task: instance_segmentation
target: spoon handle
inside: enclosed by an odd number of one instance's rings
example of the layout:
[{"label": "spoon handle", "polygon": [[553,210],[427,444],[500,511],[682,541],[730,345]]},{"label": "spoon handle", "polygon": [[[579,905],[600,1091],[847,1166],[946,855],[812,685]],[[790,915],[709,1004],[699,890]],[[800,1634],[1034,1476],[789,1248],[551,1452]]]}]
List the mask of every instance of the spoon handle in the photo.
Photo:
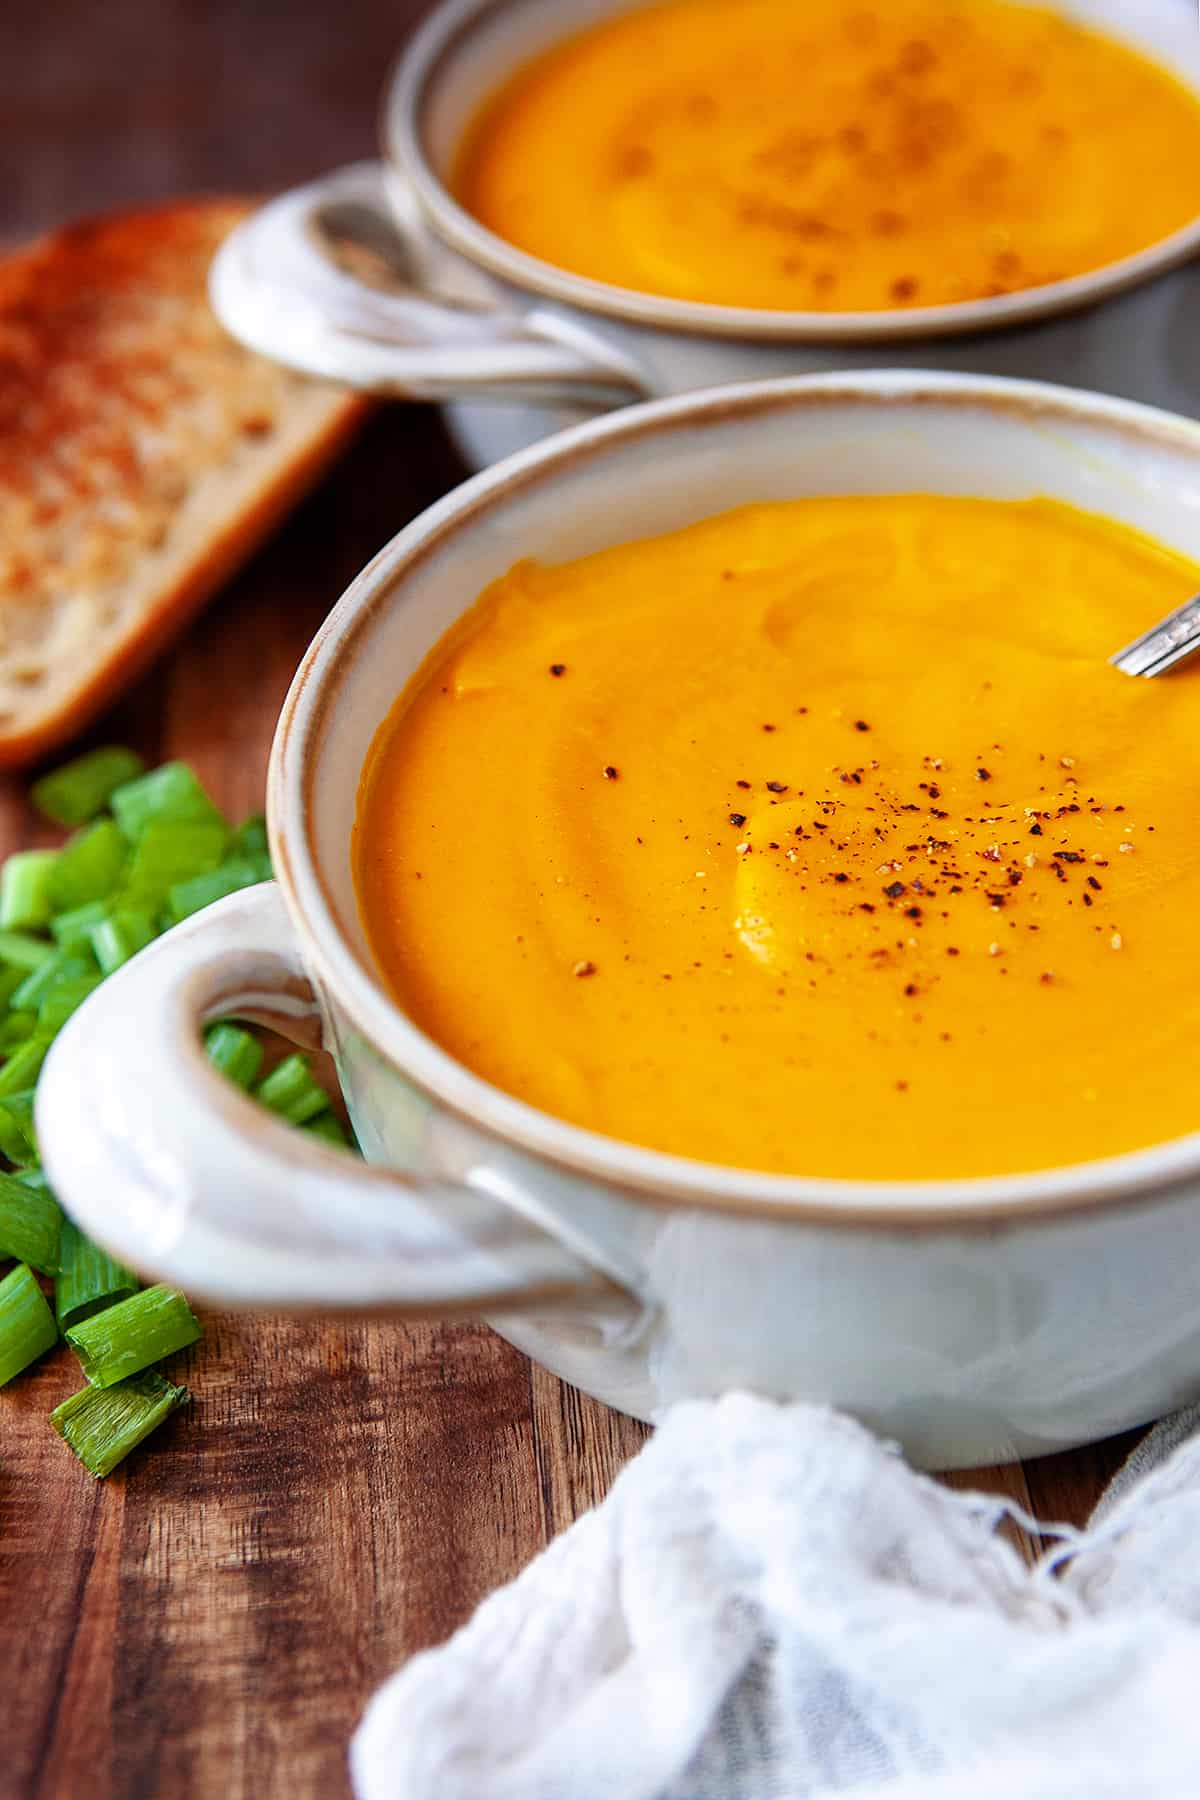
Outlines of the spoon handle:
[{"label": "spoon handle", "polygon": [[1200,649],[1200,596],[1193,597],[1110,659],[1114,666],[1131,676],[1153,677],[1163,673]]}]

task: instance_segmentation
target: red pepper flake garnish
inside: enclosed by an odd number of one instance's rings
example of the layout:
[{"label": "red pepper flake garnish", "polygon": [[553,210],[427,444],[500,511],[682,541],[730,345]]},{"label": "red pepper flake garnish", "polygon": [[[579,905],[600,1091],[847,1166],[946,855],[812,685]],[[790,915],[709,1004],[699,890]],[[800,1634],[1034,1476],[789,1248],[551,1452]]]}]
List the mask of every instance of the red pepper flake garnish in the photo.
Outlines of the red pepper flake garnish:
[{"label": "red pepper flake garnish", "polygon": [[863,732],[867,732],[871,729],[869,723],[864,720],[860,719],[855,721],[854,727],[856,731]]},{"label": "red pepper flake garnish", "polygon": [[1054,975],[1052,971],[1043,971],[1039,977],[1041,984],[1046,985],[1052,984],[1054,980]]},{"label": "red pepper flake garnish", "polygon": [[1095,891],[1102,891],[1102,885],[1098,879],[1092,875],[1088,875],[1087,880],[1088,886]]},{"label": "red pepper flake garnish", "polygon": [[776,726],[772,723],[764,723],[761,728],[765,732],[772,733],[776,730]]},{"label": "red pepper flake garnish", "polygon": [[910,982],[904,987],[904,993],[905,997],[914,997],[920,992],[916,983]]},{"label": "red pepper flake garnish", "polygon": [[777,794],[784,793],[787,789],[787,784],[776,781],[769,781],[765,784],[768,791]]},{"label": "red pepper flake garnish", "polygon": [[558,678],[563,676],[566,672],[566,665],[561,663],[555,663],[549,666],[549,673],[554,677]]},{"label": "red pepper flake garnish", "polygon": [[897,1091],[904,1092],[908,1091],[908,1082],[905,1080],[897,1080],[895,1084]]},{"label": "red pepper flake garnish", "polygon": [[748,781],[739,779],[736,783],[737,787],[744,790],[749,790],[752,784]]},{"label": "red pepper flake garnish", "polygon": [[960,953],[959,948],[952,946],[948,946],[946,953],[950,956],[957,957]]},{"label": "red pepper flake garnish", "polygon": [[905,909],[904,917],[914,920],[920,920],[923,916],[922,910],[919,906],[915,905]]},{"label": "red pepper flake garnish", "polygon": [[1016,869],[1010,869],[1008,876],[1009,884],[1014,887],[1020,885],[1023,880],[1023,872]]},{"label": "red pepper flake garnish", "polygon": [[606,765],[603,771],[603,778],[610,781],[616,781],[619,777],[619,771],[614,765]]},{"label": "red pepper flake garnish", "polygon": [[1043,832],[1041,825],[1035,822],[1029,829],[1029,835],[1042,836]]},{"label": "red pepper flake garnish", "polygon": [[883,891],[888,898],[893,899],[897,899],[902,896],[906,891],[905,884],[899,881],[894,881],[886,886]]},{"label": "red pepper flake garnish", "polygon": [[1062,862],[1071,863],[1079,863],[1084,860],[1082,854],[1072,851],[1059,851],[1052,853],[1052,856]]},{"label": "red pepper flake garnish", "polygon": [[991,777],[990,771],[983,767],[978,767],[975,772],[976,778],[981,781],[990,781]]},{"label": "red pepper flake garnish", "polygon": [[729,813],[729,823],[738,828],[742,827],[746,822],[746,815],[736,812]]},{"label": "red pepper flake garnish", "polygon": [[849,875],[843,872],[836,872],[833,877],[834,883],[845,884],[850,880]]},{"label": "red pepper flake garnish", "polygon": [[572,974],[577,978],[585,978],[596,974],[596,964],[590,960],[582,960],[573,965]]}]

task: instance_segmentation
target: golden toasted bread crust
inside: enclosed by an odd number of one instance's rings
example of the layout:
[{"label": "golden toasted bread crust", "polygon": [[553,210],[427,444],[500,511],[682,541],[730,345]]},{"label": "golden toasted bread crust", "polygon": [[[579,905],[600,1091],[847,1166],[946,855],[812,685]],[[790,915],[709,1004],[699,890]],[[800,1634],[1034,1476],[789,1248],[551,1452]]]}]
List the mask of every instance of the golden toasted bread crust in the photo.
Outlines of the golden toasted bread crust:
[{"label": "golden toasted bread crust", "polygon": [[225,334],[208,307],[205,280],[215,248],[248,209],[245,200],[195,200],[71,225],[0,262],[0,767],[28,761],[76,731],[158,652],[325,467],[361,421],[367,404],[360,398],[292,374],[243,349]]}]

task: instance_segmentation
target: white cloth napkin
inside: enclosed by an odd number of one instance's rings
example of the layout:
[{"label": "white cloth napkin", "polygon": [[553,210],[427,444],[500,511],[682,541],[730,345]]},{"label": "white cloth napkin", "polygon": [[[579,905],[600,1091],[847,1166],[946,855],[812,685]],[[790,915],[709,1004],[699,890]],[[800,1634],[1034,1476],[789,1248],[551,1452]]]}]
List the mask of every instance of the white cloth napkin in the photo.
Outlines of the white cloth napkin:
[{"label": "white cloth napkin", "polygon": [[1200,1795],[1200,1440],[1195,1417],[1158,1428],[1113,1484],[1085,1533],[1060,1532],[1061,1547],[1032,1572],[995,1530],[1009,1507],[1000,1499],[952,1491],[919,1474],[852,1420],[825,1410],[734,1396],[674,1409],[597,1509],[574,1524],[444,1646],[416,1657],[373,1698],[351,1747],[352,1774],[359,1800],[798,1800],[836,1794],[862,1800],[1127,1800]]}]

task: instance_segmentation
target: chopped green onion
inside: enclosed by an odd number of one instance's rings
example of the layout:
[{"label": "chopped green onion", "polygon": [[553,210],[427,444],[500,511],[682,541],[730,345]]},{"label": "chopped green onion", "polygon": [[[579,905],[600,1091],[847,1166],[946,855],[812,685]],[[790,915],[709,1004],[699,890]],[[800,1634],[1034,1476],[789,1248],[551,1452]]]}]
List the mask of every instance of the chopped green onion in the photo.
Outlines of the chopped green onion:
[{"label": "chopped green onion", "polygon": [[93,952],[103,974],[109,975],[152,941],[157,935],[153,921],[147,912],[123,909],[113,913],[106,919],[94,927],[90,935]]},{"label": "chopped green onion", "polygon": [[170,890],[178,884],[215,868],[222,860],[227,840],[226,829],[223,824],[152,822],[146,825],[137,843],[122,886],[120,905],[155,912],[165,905]]},{"label": "chopped green onion", "polygon": [[198,875],[171,888],[169,895],[169,906],[172,922],[178,922],[227,895],[258,883],[262,878],[255,864],[247,857],[229,859],[211,871]]},{"label": "chopped green onion", "polygon": [[0,930],[9,931],[43,927],[48,924],[52,913],[51,878],[60,853],[52,850],[28,850],[9,855],[0,869]]},{"label": "chopped green onion", "polygon": [[135,1376],[105,1390],[88,1386],[63,1401],[51,1414],[51,1424],[95,1477],[106,1476],[167,1417],[191,1400],[187,1387],[173,1386],[154,1373]]},{"label": "chopped green onion", "polygon": [[234,833],[230,848],[237,854],[252,856],[269,856],[269,844],[266,820],[261,814],[249,816]]},{"label": "chopped green onion", "polygon": [[227,835],[228,827],[224,817],[207,794],[189,766],[172,761],[118,788],[111,796],[111,809],[122,832],[132,841],[138,842],[151,824],[189,825],[202,824],[217,826]]},{"label": "chopped green onion", "polygon": [[11,1054],[0,1070],[0,1098],[5,1098],[34,1084],[50,1046],[50,1039],[39,1032],[29,1038]]},{"label": "chopped green onion", "polygon": [[352,1148],[350,1140],[340,1121],[331,1110],[327,1110],[312,1118],[303,1125],[302,1129],[309,1134],[339,1147]]},{"label": "chopped green onion", "polygon": [[16,968],[0,966],[0,1010],[7,1009],[13,995],[24,979],[26,971]]},{"label": "chopped green onion", "polygon": [[49,959],[54,953],[53,946],[43,940],[20,932],[0,931],[0,964],[24,971],[31,971]]},{"label": "chopped green onion", "polygon": [[50,1191],[31,1187],[9,1174],[0,1173],[0,1257],[13,1259],[29,1264],[44,1274],[56,1275],[60,1262],[63,1213]]},{"label": "chopped green onion", "polygon": [[209,1060],[217,1070],[241,1088],[249,1090],[256,1079],[264,1057],[263,1046],[251,1033],[236,1025],[226,1022],[221,1022],[211,1027],[205,1034],[205,1047]]},{"label": "chopped green onion", "polygon": [[[40,1161],[33,1121],[33,1103],[35,1090],[31,1088],[12,1094],[0,1101],[0,1151],[12,1163],[24,1170],[19,1179],[25,1182],[32,1171],[27,1167]],[[39,1185],[45,1186],[44,1178]]]},{"label": "chopped green onion", "polygon": [[129,854],[129,845],[113,819],[104,818],[87,827],[68,842],[59,854],[50,879],[50,898],[55,911],[63,912],[106,898],[117,886]]},{"label": "chopped green onion", "polygon": [[293,1125],[301,1125],[329,1107],[328,1096],[311,1075],[306,1056],[296,1053],[285,1058],[255,1089],[255,1096],[263,1104]]},{"label": "chopped green onion", "polygon": [[266,822],[262,815],[253,815],[244,822],[234,834],[230,847],[231,855],[246,858],[255,870],[257,881],[270,880],[274,873],[270,854]]},{"label": "chopped green onion", "polygon": [[106,807],[115,789],[129,783],[142,774],[145,766],[141,757],[131,750],[119,747],[103,747],[90,752],[49,773],[33,785],[30,797],[42,813],[59,824],[70,827],[86,823]]},{"label": "chopped green onion", "polygon": [[35,1030],[38,1022],[37,1013],[22,1010],[11,1012],[0,1022],[0,1053],[7,1052],[22,1044]]},{"label": "chopped green onion", "polygon": [[34,1276],[25,1264],[19,1263],[0,1284],[0,1388],[6,1384],[58,1342],[58,1329],[48,1304]]},{"label": "chopped green onion", "polygon": [[91,994],[104,978],[97,970],[90,974],[59,980],[41,1002],[37,1017],[37,1025],[44,1033],[55,1034]]},{"label": "chopped green onion", "polygon": [[86,1237],[70,1219],[63,1218],[59,1271],[55,1286],[55,1305],[58,1324],[65,1331],[98,1312],[137,1293],[140,1285],[136,1274]]},{"label": "chopped green onion", "polygon": [[90,947],[92,930],[109,916],[109,907],[104,901],[98,900],[86,903],[59,914],[52,920],[50,930],[59,949],[77,949]]},{"label": "chopped green onion", "polygon": [[146,1289],[66,1330],[65,1336],[77,1354],[88,1382],[97,1387],[108,1387],[189,1345],[201,1337],[201,1328],[181,1291],[161,1284]]},{"label": "chopped green onion", "polygon": [[62,981],[96,972],[93,959],[86,949],[81,951],[61,949],[30,973],[12,996],[11,1005],[14,1011],[24,1011],[38,1008],[46,996]]}]

